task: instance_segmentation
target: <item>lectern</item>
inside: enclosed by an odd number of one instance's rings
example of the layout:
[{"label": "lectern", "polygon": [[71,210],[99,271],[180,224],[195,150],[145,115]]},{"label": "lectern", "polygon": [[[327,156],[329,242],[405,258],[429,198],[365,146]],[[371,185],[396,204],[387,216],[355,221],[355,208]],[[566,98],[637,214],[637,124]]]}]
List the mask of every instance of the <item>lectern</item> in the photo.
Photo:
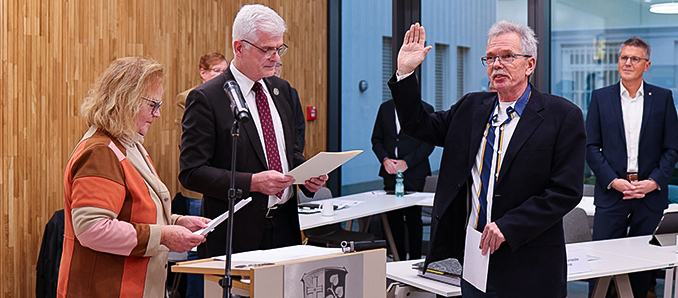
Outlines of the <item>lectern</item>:
[{"label": "lectern", "polygon": [[[257,298],[321,298],[332,297],[341,298],[345,297],[386,298],[386,249],[376,249],[366,251],[317,257],[272,264],[258,263],[254,259],[252,263],[233,262],[231,273],[233,280],[232,294]],[[171,267],[173,272],[205,274],[205,298],[221,297],[222,289],[217,282],[223,277],[225,261],[210,258],[179,263]]]}]

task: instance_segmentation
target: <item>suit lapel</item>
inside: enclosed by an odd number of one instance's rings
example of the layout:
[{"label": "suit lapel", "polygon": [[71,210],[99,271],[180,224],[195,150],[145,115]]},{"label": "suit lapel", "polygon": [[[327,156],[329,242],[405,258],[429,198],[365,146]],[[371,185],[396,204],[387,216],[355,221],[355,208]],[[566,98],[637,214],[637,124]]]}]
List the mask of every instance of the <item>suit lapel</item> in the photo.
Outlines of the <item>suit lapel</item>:
[{"label": "suit lapel", "polygon": [[469,154],[469,168],[472,168],[475,162],[478,152],[477,148],[479,148],[486,129],[489,118],[494,109],[495,103],[497,96],[492,96],[494,97],[487,98],[483,101],[482,105],[477,106],[474,110],[473,121],[472,125],[471,138]]},{"label": "suit lapel", "polygon": [[500,166],[499,177],[495,185],[499,185],[502,179],[510,167],[517,154],[525,143],[538,127],[543,120],[543,118],[539,113],[544,109],[543,102],[543,98],[540,92],[533,88],[531,97],[524,109],[516,128],[510,140],[506,153]]},{"label": "suit lapel", "polygon": [[[268,163],[266,162],[265,155],[263,151],[263,147],[260,140],[254,121],[248,121],[245,123],[241,123],[241,129],[245,131],[245,134],[241,133],[239,137],[240,137],[243,143],[250,142],[252,147],[263,165],[268,169]],[[229,66],[223,73],[226,78],[226,81],[231,80],[235,80],[231,72]],[[241,90],[243,93],[243,97],[245,92],[249,92],[249,90]],[[243,140],[242,138],[246,138],[248,140]],[[227,101],[228,97],[224,96]],[[231,132],[225,132],[230,133]]]},{"label": "suit lapel", "polygon": [[611,106],[612,104],[612,109],[614,113],[614,116],[620,130],[620,134],[622,138],[622,143],[626,145],[625,132],[622,109],[621,108],[621,98],[620,94],[621,90],[621,82],[616,84],[616,88],[611,88],[609,96]]},{"label": "suit lapel", "polygon": [[641,124],[641,129],[639,137],[639,140],[641,140],[645,130],[647,122],[649,124],[649,118],[651,114],[651,110],[653,106],[653,96],[652,87],[644,82],[644,92],[643,114]]}]

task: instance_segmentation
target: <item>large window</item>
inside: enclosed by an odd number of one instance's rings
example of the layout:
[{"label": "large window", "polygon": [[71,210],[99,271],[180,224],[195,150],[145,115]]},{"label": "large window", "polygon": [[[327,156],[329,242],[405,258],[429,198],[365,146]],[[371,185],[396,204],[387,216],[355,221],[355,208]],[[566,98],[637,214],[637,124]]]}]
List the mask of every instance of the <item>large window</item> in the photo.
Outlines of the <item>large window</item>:
[{"label": "large window", "polygon": [[[648,83],[673,90],[675,103],[678,87],[678,18],[674,15],[653,14],[649,10],[650,5],[657,2],[653,0],[599,0],[595,1],[575,0],[552,0],[551,4],[552,20],[551,29],[551,92],[571,100],[586,113],[589,105],[592,91],[619,82],[617,62],[621,43],[633,36],[639,36],[648,42],[652,48],[651,65],[643,79]],[[593,179],[591,172],[587,170],[587,180],[591,183]]]},{"label": "large window", "polygon": [[[391,46],[393,22],[392,17],[392,0],[359,1],[355,0],[341,1],[341,121],[340,143],[341,150],[351,150],[360,149],[365,151],[341,168],[341,195],[383,188],[382,179],[378,175],[380,164],[371,149],[371,136],[378,109],[382,102],[390,99],[390,91],[385,83],[393,75]],[[488,81],[486,71],[479,59],[485,53],[487,29],[496,22],[498,13],[507,13],[515,18],[526,14],[526,0],[502,0],[506,9],[499,9],[497,0],[421,0],[421,23],[426,27],[427,44],[434,47],[422,65],[420,75],[423,100],[440,110],[449,109],[461,95],[473,91],[487,90]],[[438,172],[442,149],[437,147],[429,158],[433,173]],[[367,89],[360,89],[361,81],[367,82]],[[521,8],[525,13],[513,13]]]}]

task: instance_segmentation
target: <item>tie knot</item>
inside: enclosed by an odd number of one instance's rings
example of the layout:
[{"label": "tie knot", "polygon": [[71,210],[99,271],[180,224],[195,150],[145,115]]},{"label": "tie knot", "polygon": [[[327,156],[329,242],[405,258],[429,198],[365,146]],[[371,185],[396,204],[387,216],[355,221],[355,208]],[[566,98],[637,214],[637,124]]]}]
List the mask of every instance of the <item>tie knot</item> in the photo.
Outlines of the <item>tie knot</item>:
[{"label": "tie knot", "polygon": [[259,82],[255,82],[252,88],[252,90],[258,93],[259,92],[263,91],[261,84]]}]

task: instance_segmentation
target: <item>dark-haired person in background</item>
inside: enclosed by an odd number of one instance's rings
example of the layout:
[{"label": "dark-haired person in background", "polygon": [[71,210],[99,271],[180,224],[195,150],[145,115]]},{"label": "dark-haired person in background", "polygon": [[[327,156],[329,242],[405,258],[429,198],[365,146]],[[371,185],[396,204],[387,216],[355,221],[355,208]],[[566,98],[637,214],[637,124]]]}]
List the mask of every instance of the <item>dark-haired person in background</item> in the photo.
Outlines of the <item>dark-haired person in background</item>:
[{"label": "dark-haired person in background", "polygon": [[[596,178],[594,203],[596,207],[593,230],[593,240],[599,240],[652,234],[657,226],[668,204],[668,180],[673,172],[675,164],[678,159],[678,121],[671,91],[643,82],[643,75],[650,67],[651,47],[639,37],[632,37],[623,43],[620,49],[618,67],[621,79],[619,83],[593,91],[586,120],[587,138],[587,161]],[[651,282],[650,271],[628,274],[635,297],[646,297]],[[591,280],[590,285],[591,291],[596,280]]]},{"label": "dark-haired person in background", "polygon": [[[372,144],[372,149],[381,164],[379,174],[383,178],[384,190],[395,190],[395,178],[399,169],[403,172],[405,191],[422,191],[427,177],[431,174],[430,165],[428,157],[432,153],[434,146],[416,139],[404,133],[401,129],[393,100],[388,100],[380,105],[371,138]],[[391,211],[386,214],[400,260],[405,260],[408,252],[411,259],[421,259],[423,226],[421,206],[414,206]],[[427,102],[422,102],[427,113],[431,113],[435,110]],[[409,245],[407,250],[405,244],[406,237]],[[405,228],[405,222],[407,226],[407,234]]]}]

